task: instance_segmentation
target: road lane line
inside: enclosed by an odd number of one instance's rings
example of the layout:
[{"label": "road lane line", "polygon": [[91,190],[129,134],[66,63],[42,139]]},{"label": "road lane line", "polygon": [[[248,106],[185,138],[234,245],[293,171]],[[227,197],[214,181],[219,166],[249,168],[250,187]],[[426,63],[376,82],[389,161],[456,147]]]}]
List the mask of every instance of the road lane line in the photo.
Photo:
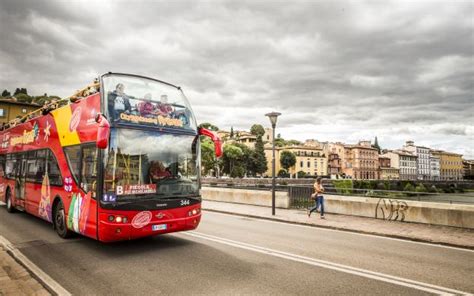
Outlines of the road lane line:
[{"label": "road lane line", "polygon": [[444,245],[437,243],[422,242],[411,240],[408,238],[406,239],[389,237],[381,235],[372,234],[355,232],[349,229],[347,230],[341,230],[322,227],[319,225],[304,225],[298,224],[291,222],[278,221],[270,220],[266,218],[251,217],[239,214],[226,213],[203,209],[205,212],[212,214],[228,216],[237,217],[243,217],[267,223],[283,224],[288,226],[292,226],[311,229],[316,229],[324,231],[340,232],[340,233],[356,235],[361,236],[365,236],[382,239],[404,242],[434,247],[450,249],[459,251],[470,252],[474,253],[473,249],[462,248]]},{"label": "road lane line", "polygon": [[282,258],[311,265],[334,270],[359,276],[377,280],[397,285],[415,289],[439,295],[471,295],[471,294],[461,291],[425,283],[390,275],[372,271],[331,262],[298,255],[250,244],[196,232],[184,232],[176,235],[184,235],[206,240],[239,248],[276,257]]},{"label": "road lane line", "polygon": [[18,262],[34,275],[35,278],[39,280],[48,291],[56,295],[63,296],[70,296],[71,294],[64,288],[58,283],[43,271],[35,264],[31,261],[19,250],[9,241],[4,237],[0,235],[0,243],[14,258]]}]

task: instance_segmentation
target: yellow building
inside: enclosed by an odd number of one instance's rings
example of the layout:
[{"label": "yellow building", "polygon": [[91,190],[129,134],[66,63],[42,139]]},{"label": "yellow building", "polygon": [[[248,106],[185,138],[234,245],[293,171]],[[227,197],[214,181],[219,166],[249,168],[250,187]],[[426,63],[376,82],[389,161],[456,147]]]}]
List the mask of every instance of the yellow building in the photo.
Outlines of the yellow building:
[{"label": "yellow building", "polygon": [[40,105],[27,103],[19,102],[9,99],[0,99],[0,123],[6,123],[15,118],[19,116],[23,116],[31,112],[40,108]]},{"label": "yellow building", "polygon": [[[297,161],[294,166],[289,168],[289,173],[294,176],[301,171],[308,175],[316,176],[326,176],[328,173],[327,169],[328,167],[327,156],[324,154],[322,149],[314,147],[298,146],[288,146],[284,147],[275,147],[275,173],[277,174],[282,169],[283,169],[280,163],[280,156],[283,151],[288,151],[294,153]],[[272,172],[272,146],[268,144],[265,147],[265,153],[267,160],[267,165],[268,169],[266,173],[267,176],[271,176]]]},{"label": "yellow building", "polygon": [[440,161],[440,180],[463,180],[463,175],[464,169],[463,164],[462,155],[454,153],[438,150],[432,150],[432,155],[439,157]]}]

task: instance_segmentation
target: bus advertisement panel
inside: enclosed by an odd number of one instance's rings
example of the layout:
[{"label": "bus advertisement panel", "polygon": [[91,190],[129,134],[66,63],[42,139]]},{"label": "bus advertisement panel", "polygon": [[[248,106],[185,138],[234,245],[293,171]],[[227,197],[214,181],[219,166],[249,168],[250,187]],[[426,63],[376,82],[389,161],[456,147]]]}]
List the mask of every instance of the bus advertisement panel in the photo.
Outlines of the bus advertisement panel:
[{"label": "bus advertisement panel", "polygon": [[201,219],[200,174],[200,156],[199,135],[211,136],[215,144],[217,157],[222,153],[220,139],[208,130],[197,128],[193,111],[180,88],[164,82],[136,75],[108,73],[100,77],[100,82],[71,98],[68,105],[57,108],[45,105],[40,111],[41,115],[31,114],[0,132],[0,199],[6,203],[8,211],[21,210],[51,222],[60,236],[65,238],[75,232],[105,242],[130,239],[171,232],[196,229]]}]

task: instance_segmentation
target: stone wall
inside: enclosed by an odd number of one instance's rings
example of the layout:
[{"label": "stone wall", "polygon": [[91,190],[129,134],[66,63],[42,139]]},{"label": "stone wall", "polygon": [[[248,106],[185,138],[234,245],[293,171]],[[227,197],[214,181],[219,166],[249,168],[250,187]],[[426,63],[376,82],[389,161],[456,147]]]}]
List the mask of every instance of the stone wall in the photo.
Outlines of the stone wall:
[{"label": "stone wall", "polygon": [[[401,221],[450,226],[474,229],[474,205],[467,205],[401,200],[381,198],[370,198],[350,196],[333,195],[325,194],[325,204],[326,212],[331,213],[367,217],[391,221]],[[202,187],[201,193],[204,200],[218,201],[271,207],[271,191],[267,190],[256,190],[210,187]],[[276,207],[281,208],[289,208],[290,204],[290,200],[287,192],[280,192],[276,191]]]}]

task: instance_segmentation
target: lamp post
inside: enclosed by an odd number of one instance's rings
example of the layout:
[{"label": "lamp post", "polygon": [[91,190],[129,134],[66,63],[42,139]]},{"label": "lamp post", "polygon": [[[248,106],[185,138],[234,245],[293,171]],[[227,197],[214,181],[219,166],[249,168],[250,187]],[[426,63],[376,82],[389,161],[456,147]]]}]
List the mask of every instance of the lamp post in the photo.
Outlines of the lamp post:
[{"label": "lamp post", "polygon": [[273,132],[272,141],[272,215],[275,215],[275,163],[275,130],[277,119],[277,117],[281,115],[281,113],[275,112],[271,112],[264,115],[269,117],[272,127],[272,134]]}]

